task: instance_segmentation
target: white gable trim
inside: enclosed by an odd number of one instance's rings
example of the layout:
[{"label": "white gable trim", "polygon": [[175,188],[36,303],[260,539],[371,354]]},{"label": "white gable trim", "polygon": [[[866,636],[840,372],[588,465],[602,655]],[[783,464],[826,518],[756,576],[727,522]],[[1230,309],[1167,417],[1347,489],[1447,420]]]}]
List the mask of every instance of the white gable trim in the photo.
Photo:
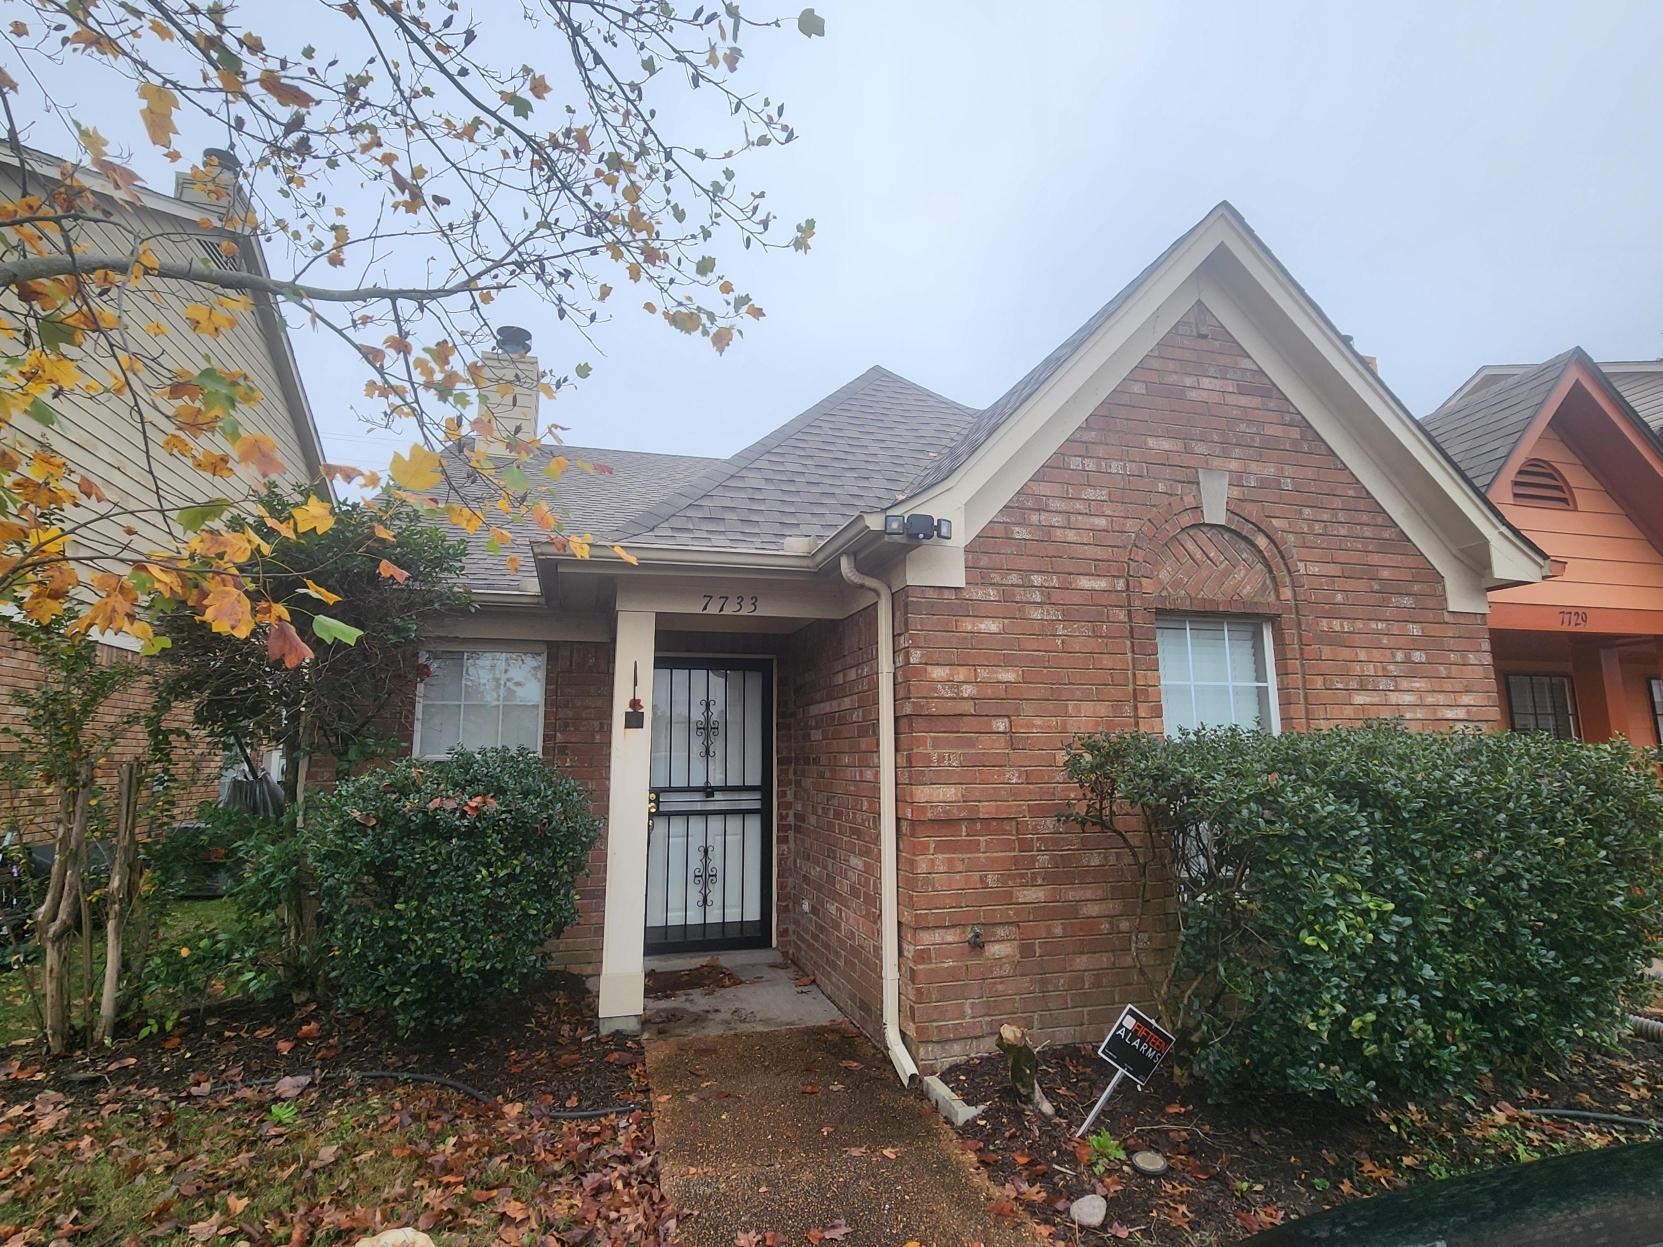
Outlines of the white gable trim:
[{"label": "white gable trim", "polygon": [[[1486,612],[1486,588],[1538,580],[1547,572],[1545,557],[1487,505],[1240,222],[1232,210],[1223,205],[1209,214],[1080,349],[947,479],[907,501],[907,509],[960,517],[957,545],[972,540],[1106,398],[1197,300],[1205,302],[1443,576],[1450,610]],[[930,584],[927,567],[909,568],[909,582]]]}]

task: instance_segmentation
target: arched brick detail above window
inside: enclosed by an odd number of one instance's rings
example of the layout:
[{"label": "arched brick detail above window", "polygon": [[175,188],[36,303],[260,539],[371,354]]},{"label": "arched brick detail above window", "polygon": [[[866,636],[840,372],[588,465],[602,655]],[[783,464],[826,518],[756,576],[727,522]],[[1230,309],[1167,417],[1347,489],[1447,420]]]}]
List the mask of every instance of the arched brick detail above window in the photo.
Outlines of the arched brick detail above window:
[{"label": "arched brick detail above window", "polygon": [[1149,555],[1142,587],[1144,593],[1158,598],[1261,603],[1275,603],[1280,597],[1276,576],[1261,550],[1244,535],[1221,525],[1198,523],[1183,527]]},{"label": "arched brick detail above window", "polygon": [[1231,498],[1223,524],[1207,524],[1198,497],[1179,495],[1149,515],[1134,537],[1128,550],[1126,607],[1134,657],[1133,722],[1139,728],[1160,718],[1159,683],[1150,676],[1157,658],[1155,620],[1160,611],[1258,616],[1273,621],[1283,726],[1304,731],[1311,723],[1306,667],[1308,640],[1302,616],[1306,588],[1297,553],[1287,532],[1277,532],[1257,507],[1245,499]]}]

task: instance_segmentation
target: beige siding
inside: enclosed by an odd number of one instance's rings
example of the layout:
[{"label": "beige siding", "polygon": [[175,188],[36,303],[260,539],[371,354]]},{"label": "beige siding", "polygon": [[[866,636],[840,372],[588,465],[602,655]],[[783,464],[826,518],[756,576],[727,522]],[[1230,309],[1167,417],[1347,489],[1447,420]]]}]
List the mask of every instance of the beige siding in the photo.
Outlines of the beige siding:
[{"label": "beige siding", "polygon": [[[155,279],[130,294],[125,318],[134,347],[148,359],[144,375],[154,384],[167,381],[175,369],[198,370],[207,362],[248,373],[262,395],[259,401],[236,412],[243,433],[262,432],[273,438],[288,475],[296,480],[311,477],[308,417],[291,409],[283,393],[287,362],[273,356],[257,308],[239,314],[239,324],[212,340],[191,331],[182,312],[187,304],[203,301],[213,292],[205,287]],[[242,491],[237,481],[209,478],[181,460],[164,455],[159,446],[170,425],[153,423],[146,439],[140,420],[156,418],[156,408],[114,395],[65,394],[49,398],[61,421],[42,436],[78,470],[90,474],[113,499],[127,506],[156,507],[155,491],[145,464],[147,443],[168,510]],[[213,243],[194,221],[144,208],[118,207],[117,217],[147,238],[156,255],[164,261],[202,262]],[[92,225],[79,236],[86,250],[129,254],[134,247],[133,237],[123,228]],[[135,542],[147,550],[163,542],[165,532],[154,516],[133,521],[140,532]],[[0,168],[0,186],[8,199],[17,193],[16,169]],[[231,452],[223,437],[211,433],[199,444],[211,450]],[[141,329],[149,321],[168,325],[168,334],[155,338]],[[27,437],[40,430],[32,421],[22,417],[15,426]],[[103,351],[89,369],[103,378]],[[244,481],[253,481],[252,474],[237,465]]]}]

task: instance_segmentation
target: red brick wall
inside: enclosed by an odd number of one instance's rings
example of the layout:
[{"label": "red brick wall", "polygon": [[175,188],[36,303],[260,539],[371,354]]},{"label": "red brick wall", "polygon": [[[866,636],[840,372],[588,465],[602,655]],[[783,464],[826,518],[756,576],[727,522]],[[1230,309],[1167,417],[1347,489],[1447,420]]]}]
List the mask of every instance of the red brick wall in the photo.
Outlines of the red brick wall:
[{"label": "red brick wall", "polygon": [[815,978],[824,993],[868,1033],[877,1034],[881,1024],[881,981],[879,969],[879,911],[876,640],[875,605],[843,620],[817,622],[795,633],[780,666],[780,737],[779,898],[778,947]]},{"label": "red brick wall", "polygon": [[561,641],[549,645],[545,698],[544,757],[580,783],[590,794],[591,809],[604,825],[590,857],[589,872],[579,880],[579,919],[553,947],[552,965],[585,975],[599,973],[604,917],[604,893],[606,873],[606,839],[604,823],[607,813],[613,658],[613,645],[609,642]]},{"label": "red brick wall", "polygon": [[[1163,729],[1153,627],[1157,609],[1223,611],[1262,616],[1273,623],[1281,720],[1287,730],[1395,714],[1427,726],[1495,722],[1497,707],[1484,616],[1449,613],[1440,576],[1251,359],[1198,304],[968,546],[965,589],[906,589],[899,594],[899,713],[903,1025],[928,1068],[988,1047],[1000,1022],[1017,1021],[1056,1041],[1099,1037],[1123,1003],[1137,999],[1131,944],[1132,873],[1103,837],[1055,821],[1071,796],[1061,778],[1063,747],[1073,733],[1104,728]],[[1228,530],[1201,528],[1200,468],[1230,473]],[[983,926],[984,948],[968,947],[971,925]]]},{"label": "red brick wall", "polygon": [[[143,675],[111,696],[89,732],[89,741],[110,733],[117,725],[123,725],[113,737],[113,747],[96,768],[97,780],[107,798],[114,799],[117,763],[137,757],[145,747],[145,730],[135,723],[152,707],[149,680]],[[201,803],[217,800],[222,756],[220,745],[192,729],[176,739],[173,762],[177,785],[171,794],[172,810],[167,822],[192,819]],[[14,691],[39,688],[47,677],[36,653],[10,633],[0,632],[0,721],[22,731],[22,712],[12,699]],[[0,835],[16,826],[28,840],[49,840],[53,835],[55,800],[44,790],[27,786],[15,789],[0,781]],[[148,665],[136,653],[113,646],[99,645],[99,661],[114,664]],[[20,746],[9,738],[0,736],[0,758],[14,753]],[[189,714],[180,710],[171,721],[182,728],[189,728]],[[144,826],[141,835],[160,829]]]}]

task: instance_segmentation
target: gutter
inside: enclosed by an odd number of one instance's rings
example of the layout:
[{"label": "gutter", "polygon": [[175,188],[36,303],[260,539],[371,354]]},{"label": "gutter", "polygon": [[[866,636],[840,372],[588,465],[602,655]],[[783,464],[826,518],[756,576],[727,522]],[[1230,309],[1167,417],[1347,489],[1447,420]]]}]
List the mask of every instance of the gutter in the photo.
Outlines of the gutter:
[{"label": "gutter", "polygon": [[882,1035],[885,1049],[903,1083],[909,1086],[919,1079],[919,1069],[904,1044],[899,1028],[898,866],[896,774],[894,616],[892,591],[886,582],[859,572],[852,554],[842,554],[838,565],[846,582],[873,591],[877,601],[877,644],[880,873],[880,947],[882,986]]}]

